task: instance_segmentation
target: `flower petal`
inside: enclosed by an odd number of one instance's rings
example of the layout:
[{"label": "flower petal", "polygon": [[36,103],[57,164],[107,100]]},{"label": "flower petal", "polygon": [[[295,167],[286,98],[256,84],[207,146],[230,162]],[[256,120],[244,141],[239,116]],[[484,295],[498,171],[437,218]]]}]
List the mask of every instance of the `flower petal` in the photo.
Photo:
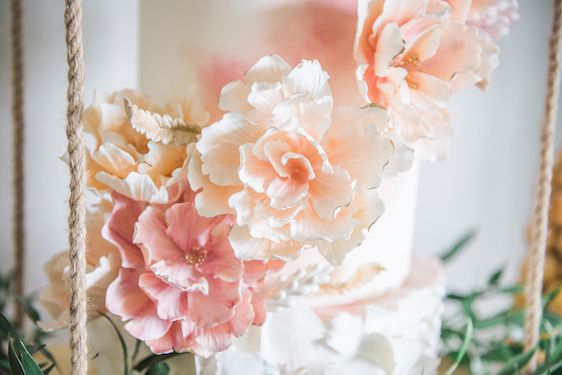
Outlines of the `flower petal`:
[{"label": "flower petal", "polygon": [[263,130],[260,126],[249,123],[245,117],[241,115],[232,113],[227,113],[221,120],[203,129],[201,138],[197,145],[197,149],[201,153],[202,167],[202,172],[209,177],[210,181],[218,185],[224,186],[233,185],[239,185],[238,168],[240,164],[240,154],[239,150],[241,146],[247,143],[253,142],[262,134]]},{"label": "flower petal", "polygon": [[207,328],[224,323],[231,319],[235,313],[235,307],[241,302],[241,297],[239,283],[231,283],[223,281],[219,279],[209,280],[209,291],[208,295],[201,293],[190,293],[188,299],[188,317],[195,323],[197,327],[203,328]]},{"label": "flower petal", "polygon": [[284,78],[291,70],[290,65],[277,55],[272,55],[263,57],[247,71],[244,77],[245,82],[249,83],[260,82],[272,83],[277,82]]},{"label": "flower petal", "polygon": [[192,189],[197,192],[195,199],[195,204],[199,215],[209,217],[225,214],[235,214],[234,210],[228,205],[228,200],[230,196],[240,190],[240,187],[220,186],[216,185],[210,182],[209,178],[201,172],[201,159],[198,150],[194,150],[189,162],[188,173],[188,180]]},{"label": "flower petal", "polygon": [[222,111],[227,112],[246,113],[252,109],[252,106],[248,103],[247,99],[250,92],[250,86],[241,81],[233,81],[224,86],[221,90],[219,100],[219,107]]},{"label": "flower petal", "polygon": [[384,77],[388,75],[388,69],[394,58],[404,50],[405,46],[405,42],[398,26],[394,23],[389,23],[382,29],[374,56],[374,68],[376,76]]},{"label": "flower petal", "polygon": [[300,242],[291,240],[276,243],[264,238],[256,238],[251,236],[248,226],[234,225],[229,235],[229,239],[232,247],[237,257],[244,260],[263,259],[268,259],[274,257],[286,259],[296,258],[301,249],[306,245]]},{"label": "flower petal", "polygon": [[134,201],[116,193],[112,193],[114,204],[113,210],[102,230],[102,236],[108,241],[115,245],[119,250],[122,260],[122,267],[130,268],[143,267],[144,263],[141,250],[133,242],[134,226],[145,206],[143,203]]},{"label": "flower petal", "polygon": [[156,302],[157,312],[158,316],[162,319],[169,320],[178,320],[184,318],[187,314],[187,296],[185,292],[164,282],[153,274],[149,273],[143,273],[139,279],[139,286],[150,298]]},{"label": "flower petal", "polygon": [[295,68],[291,72],[283,82],[284,92],[287,97],[297,94],[308,94],[314,98],[324,96],[331,95],[331,89],[328,83],[329,77],[327,73],[322,68],[320,64],[317,60],[312,61],[304,60]]},{"label": "flower petal", "polygon": [[335,167],[333,173],[327,173],[320,171],[317,172],[316,178],[310,181],[310,186],[309,197],[316,212],[322,219],[334,219],[337,209],[347,205],[351,202],[353,196],[352,181],[349,173],[340,167]]},{"label": "flower petal", "polygon": [[185,252],[168,236],[167,231],[166,220],[164,208],[160,207],[148,206],[139,218],[135,228],[134,243],[142,246],[146,262],[149,265],[164,260],[177,261],[181,261]]}]

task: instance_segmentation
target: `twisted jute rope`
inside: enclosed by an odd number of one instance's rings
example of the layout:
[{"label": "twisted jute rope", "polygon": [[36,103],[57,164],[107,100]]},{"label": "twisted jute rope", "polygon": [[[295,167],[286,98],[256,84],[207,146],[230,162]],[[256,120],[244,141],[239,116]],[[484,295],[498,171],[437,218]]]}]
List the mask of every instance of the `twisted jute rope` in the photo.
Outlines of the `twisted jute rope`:
[{"label": "twisted jute rope", "polygon": [[[530,258],[530,265],[527,272],[526,282],[525,337],[524,346],[526,350],[531,350],[537,347],[540,336],[540,324],[542,317],[542,298],[543,278],[548,226],[548,214],[551,191],[551,185],[554,160],[554,135],[557,116],[559,95],[559,85],[561,70],[560,41],[562,34],[562,0],[554,0],[553,22],[549,45],[549,60],[546,95],[546,102],[541,130],[540,153],[539,175],[536,194],[536,200],[532,220]],[[537,351],[527,366],[528,373],[535,371],[537,364]]]},{"label": "twisted jute rope", "polygon": [[71,288],[70,317],[71,375],[87,375],[88,359],[86,322],[87,318],[87,303],[85,287],[86,259],[85,193],[86,189],[85,170],[86,170],[81,119],[83,108],[84,70],[82,26],[82,5],[81,0],[65,0],[65,23],[68,67],[67,114],[66,134],[68,141],[68,151],[70,179],[69,215],[68,219],[69,231],[69,247]]},{"label": "twisted jute rope", "polygon": [[[25,233],[24,228],[24,150],[24,130],[23,93],[24,71],[22,40],[22,0],[11,0],[11,51],[12,55],[11,64],[12,115],[13,123],[13,153],[12,157],[13,163],[12,167],[13,175],[13,235],[14,257],[13,282],[13,292],[18,296],[23,296],[24,290]],[[23,324],[24,313],[22,303],[15,303],[15,325],[21,328]]]}]

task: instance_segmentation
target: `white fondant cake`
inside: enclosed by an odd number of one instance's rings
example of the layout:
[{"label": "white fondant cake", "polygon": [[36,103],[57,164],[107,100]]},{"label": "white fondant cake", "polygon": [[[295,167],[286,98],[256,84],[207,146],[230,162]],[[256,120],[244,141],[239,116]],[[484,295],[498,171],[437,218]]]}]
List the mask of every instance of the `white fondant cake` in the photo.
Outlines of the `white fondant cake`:
[{"label": "white fondant cake", "polygon": [[[290,304],[272,305],[264,326],[251,328],[231,349],[206,359],[198,358],[198,374],[368,374],[430,374],[435,371],[444,285],[442,269],[437,261],[416,261],[415,267],[411,268],[418,172],[415,164],[409,171],[385,177],[378,191],[386,208],[383,216],[375,224],[362,244],[347,255],[343,264],[321,279],[322,284],[308,297],[295,297]],[[141,2],[140,75],[141,88],[160,102],[183,94],[189,86],[195,86],[214,122],[221,117],[217,99],[222,86],[241,77],[245,71],[264,55],[278,54],[294,66],[304,59],[318,59],[329,75],[334,97],[338,105],[362,106],[355,80],[355,63],[352,50],[356,24],[355,0],[210,0],[202,1],[168,0],[164,8],[160,3],[145,0]],[[308,264],[323,263],[312,250],[304,261]]]},{"label": "white fondant cake", "polygon": [[444,291],[444,275],[440,262],[415,260],[413,270],[402,287],[388,292],[378,297],[361,299],[352,304],[340,305],[327,304],[312,308],[305,299],[299,299],[291,308],[283,308],[270,313],[263,327],[254,327],[244,336],[236,340],[232,348],[208,358],[196,358],[198,375],[235,375],[239,374],[256,375],[355,374],[359,375],[386,374],[414,375],[435,373],[438,363],[438,344]]}]

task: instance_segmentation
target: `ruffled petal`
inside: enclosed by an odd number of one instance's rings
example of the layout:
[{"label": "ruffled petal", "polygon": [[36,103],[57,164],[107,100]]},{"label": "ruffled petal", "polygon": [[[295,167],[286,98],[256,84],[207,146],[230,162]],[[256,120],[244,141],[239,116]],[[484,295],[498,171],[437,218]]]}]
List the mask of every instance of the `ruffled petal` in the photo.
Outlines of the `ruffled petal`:
[{"label": "ruffled petal", "polygon": [[206,328],[214,326],[218,324],[222,324],[233,318],[235,312],[235,308],[241,301],[240,287],[239,283],[230,283],[217,279],[209,280],[209,291],[208,295],[201,293],[190,293],[188,299],[188,313],[189,319],[193,321],[197,327]]},{"label": "ruffled petal", "polygon": [[239,185],[238,168],[240,164],[240,154],[239,150],[242,145],[253,142],[263,133],[263,129],[259,126],[248,122],[244,116],[232,113],[227,113],[221,120],[203,129],[201,140],[197,144],[197,150],[201,153],[202,167],[202,172],[209,177],[210,181],[220,186]]},{"label": "ruffled petal", "polygon": [[201,216],[210,217],[225,214],[235,214],[234,210],[229,206],[228,201],[230,196],[240,190],[240,188],[227,186],[223,187],[211,183],[208,177],[201,172],[201,159],[198,151],[194,150],[189,162],[188,173],[188,179],[192,189],[197,192],[195,199],[195,204],[198,212]]},{"label": "ruffled petal", "polygon": [[142,245],[143,252],[148,265],[163,260],[176,261],[180,261],[185,252],[168,236],[167,231],[165,212],[163,208],[151,206],[146,208],[139,218],[135,228],[134,243]]},{"label": "ruffled petal", "polygon": [[143,210],[146,205],[140,202],[136,202],[114,192],[112,196],[114,203],[113,210],[102,230],[102,236],[117,247],[120,253],[122,261],[122,267],[131,268],[142,267],[144,263],[142,252],[133,242],[134,226]]},{"label": "ruffled petal", "polygon": [[374,68],[376,76],[384,77],[388,75],[388,69],[395,57],[403,51],[405,47],[405,42],[398,26],[394,23],[389,23],[382,29],[374,56]]},{"label": "ruffled petal", "polygon": [[331,95],[331,89],[328,83],[329,76],[322,68],[320,64],[317,60],[312,61],[306,60],[295,67],[283,82],[284,93],[288,97],[295,94],[307,94],[314,98],[324,96]]},{"label": "ruffled petal", "polygon": [[158,316],[162,319],[169,320],[178,320],[184,318],[187,314],[187,296],[185,292],[164,282],[153,274],[149,273],[143,273],[139,279],[139,286],[150,298],[156,302],[157,312]]},{"label": "ruffled petal", "polygon": [[245,82],[249,83],[260,82],[272,83],[277,82],[284,78],[291,70],[291,66],[282,59],[282,58],[276,55],[272,55],[263,57],[247,71],[244,77]]}]

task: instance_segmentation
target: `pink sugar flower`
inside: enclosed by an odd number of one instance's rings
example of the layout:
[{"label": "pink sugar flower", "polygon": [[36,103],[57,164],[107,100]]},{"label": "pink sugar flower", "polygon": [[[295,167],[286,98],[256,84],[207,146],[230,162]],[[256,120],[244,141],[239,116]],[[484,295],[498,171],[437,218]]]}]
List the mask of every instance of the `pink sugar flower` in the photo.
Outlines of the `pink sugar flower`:
[{"label": "pink sugar flower", "polygon": [[453,92],[474,84],[484,85],[497,64],[498,49],[487,36],[476,27],[467,25],[458,11],[453,12],[447,1],[437,0],[359,0],[358,11],[358,28],[355,46],[355,53],[359,66],[357,73],[365,99],[388,109],[392,125],[402,141],[417,152],[423,158],[433,160],[445,157],[451,132],[448,123],[450,117],[446,107],[447,101]]},{"label": "pink sugar flower", "polygon": [[147,205],[114,193],[114,209],[104,229],[104,237],[118,247],[122,258],[122,265],[117,278],[108,288],[106,303],[108,311],[119,316],[126,322],[125,328],[130,334],[146,343],[154,353],[165,353],[173,351],[191,351],[204,356],[228,348],[233,337],[241,336],[250,325],[263,323],[265,316],[262,299],[253,288],[265,274],[265,265],[246,264],[235,257],[227,237],[234,217],[228,215],[206,218],[198,215],[193,202],[193,192],[187,188],[178,201],[168,205]]}]

